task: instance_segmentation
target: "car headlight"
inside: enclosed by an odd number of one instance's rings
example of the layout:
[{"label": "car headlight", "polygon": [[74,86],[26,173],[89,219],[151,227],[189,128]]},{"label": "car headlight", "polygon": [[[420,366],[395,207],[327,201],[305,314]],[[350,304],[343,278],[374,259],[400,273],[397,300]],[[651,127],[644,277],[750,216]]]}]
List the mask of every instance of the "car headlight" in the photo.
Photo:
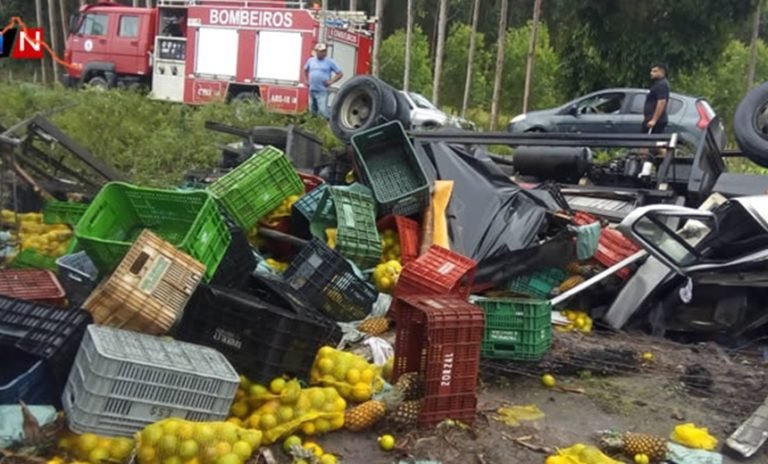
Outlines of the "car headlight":
[{"label": "car headlight", "polygon": [[526,114],[521,114],[516,116],[510,120],[510,123],[516,123],[522,121],[526,119]]}]

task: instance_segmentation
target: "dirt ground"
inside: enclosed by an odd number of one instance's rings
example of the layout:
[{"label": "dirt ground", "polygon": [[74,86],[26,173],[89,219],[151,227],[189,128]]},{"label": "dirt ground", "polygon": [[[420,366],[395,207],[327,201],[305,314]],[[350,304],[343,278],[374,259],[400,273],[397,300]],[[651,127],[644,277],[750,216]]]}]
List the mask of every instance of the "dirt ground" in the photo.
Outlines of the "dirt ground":
[{"label": "dirt ground", "polygon": [[[768,369],[751,353],[730,354],[715,345],[680,345],[664,340],[625,334],[583,336],[558,333],[552,356],[559,361],[528,364],[512,363],[484,363],[480,379],[478,415],[474,424],[467,428],[444,424],[438,427],[397,434],[398,450],[387,453],[378,450],[376,435],[389,432],[381,429],[367,433],[336,432],[315,439],[326,451],[340,456],[341,462],[359,464],[387,464],[430,460],[446,464],[472,464],[497,463],[542,464],[548,454],[543,450],[534,450],[517,443],[520,438],[533,447],[553,448],[569,446],[576,443],[595,444],[595,432],[606,429],[650,433],[668,438],[675,425],[688,422],[707,427],[719,440],[718,449],[743,420],[747,418],[768,394]],[[602,372],[593,365],[573,375],[555,374],[559,385],[553,389],[544,387],[539,380],[543,370],[556,365],[564,373],[562,359],[568,359],[578,368],[584,351],[596,348],[612,350],[623,349],[637,354],[638,364],[625,366],[628,372]],[[495,410],[506,404],[538,406],[546,416],[542,419],[513,428],[495,419]],[[725,456],[724,463],[746,462],[750,464],[768,463],[768,452],[764,448],[758,455],[746,461]],[[274,453],[280,463],[291,462],[276,449]],[[644,352],[655,353],[651,362],[640,360]]]}]

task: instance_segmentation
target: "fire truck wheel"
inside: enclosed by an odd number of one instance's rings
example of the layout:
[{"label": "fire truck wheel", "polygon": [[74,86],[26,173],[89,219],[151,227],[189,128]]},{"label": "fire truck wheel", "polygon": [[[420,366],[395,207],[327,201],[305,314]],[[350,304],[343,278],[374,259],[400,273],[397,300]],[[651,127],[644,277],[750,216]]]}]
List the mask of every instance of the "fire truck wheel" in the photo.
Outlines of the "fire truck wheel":
[{"label": "fire truck wheel", "polygon": [[87,82],[88,87],[98,89],[108,89],[109,85],[108,81],[104,77],[100,76],[95,76],[90,78]]},{"label": "fire truck wheel", "polygon": [[768,168],[768,81],[750,91],[738,105],[734,118],[734,130],[736,140],[744,155],[754,162]]},{"label": "fire truck wheel", "polygon": [[411,123],[411,111],[410,106],[406,97],[400,92],[395,92],[396,99],[397,103],[397,117],[396,119],[400,121],[406,130],[410,129]]},{"label": "fire truck wheel", "polygon": [[383,121],[391,120],[397,118],[397,101],[394,89],[375,77],[364,75],[360,75],[349,80],[342,86],[335,98],[331,111],[331,127],[335,135],[346,142],[356,133],[372,127]]}]

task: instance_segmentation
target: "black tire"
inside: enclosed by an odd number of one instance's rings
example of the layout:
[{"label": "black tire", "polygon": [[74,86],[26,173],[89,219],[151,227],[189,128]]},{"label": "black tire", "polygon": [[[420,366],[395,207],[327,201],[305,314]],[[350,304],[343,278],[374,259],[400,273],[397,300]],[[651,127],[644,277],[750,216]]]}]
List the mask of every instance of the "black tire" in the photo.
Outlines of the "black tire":
[{"label": "black tire", "polygon": [[258,95],[254,92],[244,91],[246,92],[241,92],[236,95],[232,97],[231,101],[234,103],[259,103],[260,99]]},{"label": "black tire", "polygon": [[102,76],[99,75],[91,77],[86,84],[89,88],[100,89],[105,90],[109,88],[109,84],[106,78]]},{"label": "black tire", "polygon": [[397,101],[394,89],[375,77],[366,75],[361,75],[352,78],[342,86],[334,99],[331,111],[331,117],[330,122],[332,130],[337,137],[344,141],[348,141],[355,134],[373,127],[383,122],[396,119],[397,115]]},{"label": "black tire", "polygon": [[404,95],[400,92],[395,91],[395,95],[397,104],[397,114],[396,119],[400,121],[405,129],[408,130],[411,128],[411,109],[407,99]]},{"label": "black tire", "polygon": [[756,163],[764,167],[768,167],[768,82],[753,89],[742,99],[737,108],[734,119],[734,131],[736,140],[744,155]]}]

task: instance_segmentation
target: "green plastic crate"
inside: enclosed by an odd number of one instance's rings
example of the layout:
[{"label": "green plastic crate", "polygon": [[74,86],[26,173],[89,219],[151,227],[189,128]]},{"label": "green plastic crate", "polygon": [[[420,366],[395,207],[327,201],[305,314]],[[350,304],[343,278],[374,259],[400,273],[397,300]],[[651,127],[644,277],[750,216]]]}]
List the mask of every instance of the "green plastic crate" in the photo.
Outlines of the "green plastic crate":
[{"label": "green plastic crate", "polygon": [[56,262],[57,258],[48,256],[41,254],[33,249],[29,248],[18,253],[9,264],[9,268],[30,268],[50,270],[55,272],[58,268]]},{"label": "green plastic crate", "polygon": [[514,278],[507,283],[506,288],[518,294],[534,298],[538,298],[545,299],[551,294],[552,290],[565,280],[568,275],[566,271],[558,268],[551,268],[527,275]]},{"label": "green plastic crate", "polygon": [[142,230],[149,229],[179,249],[195,258],[206,266],[206,281],[212,277],[223,257],[231,240],[231,236],[213,197],[205,191],[177,191],[143,188],[120,182],[110,182],[103,187],[76,226],[75,233],[79,246],[88,254],[101,273],[109,273],[116,268]]},{"label": "green plastic crate", "polygon": [[249,230],[278,206],[288,197],[292,195],[300,195],[304,193],[304,185],[290,162],[283,152],[273,147],[269,146],[259,151],[238,167],[225,175],[209,186],[208,190],[228,211],[239,225],[245,230]]},{"label": "green plastic crate", "polygon": [[481,348],[481,356],[485,358],[530,361],[541,359],[551,348],[552,338],[551,307],[550,302],[543,300],[496,298],[483,298],[474,302],[485,312],[485,323],[484,336]]},{"label": "green plastic crate", "polygon": [[79,220],[88,208],[88,204],[75,202],[59,201],[47,201],[43,209],[43,222],[47,224],[68,224],[74,226]]},{"label": "green plastic crate", "polygon": [[427,208],[430,198],[429,188],[430,184],[415,152],[414,148],[399,121],[392,121],[354,135],[351,139],[355,152],[357,163],[365,183],[370,186],[379,208],[379,216],[390,214],[405,216],[421,213]]},{"label": "green plastic crate", "polygon": [[380,236],[376,225],[375,204],[374,200],[364,187],[351,188],[327,187],[315,211],[310,227],[313,236],[325,241],[325,229],[336,228],[336,250],[363,270],[379,264],[382,252]]}]

